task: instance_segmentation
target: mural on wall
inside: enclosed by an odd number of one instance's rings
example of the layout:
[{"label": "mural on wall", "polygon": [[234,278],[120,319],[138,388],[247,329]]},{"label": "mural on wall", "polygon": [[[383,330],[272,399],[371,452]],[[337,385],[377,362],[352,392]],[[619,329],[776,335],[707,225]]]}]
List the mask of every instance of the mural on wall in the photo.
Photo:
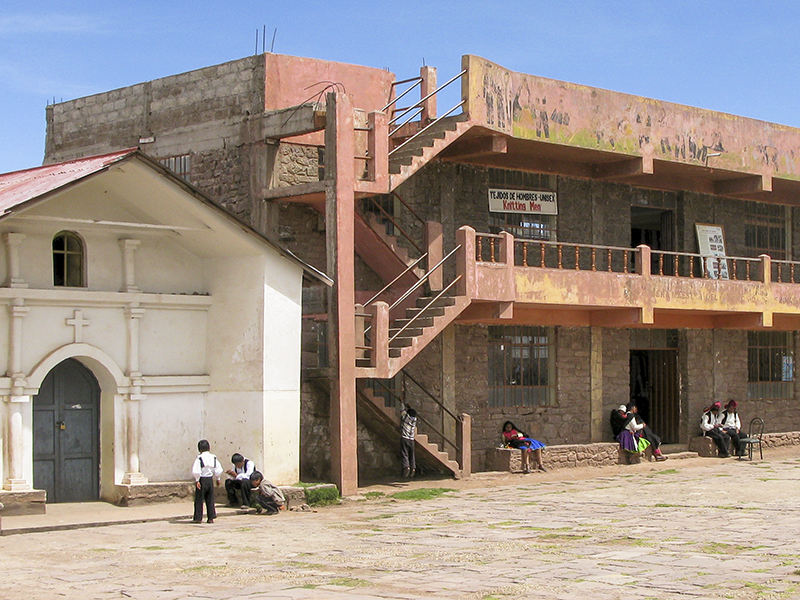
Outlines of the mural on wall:
[{"label": "mural on wall", "polygon": [[752,119],[514,72],[476,56],[464,56],[464,67],[469,68],[466,109],[472,117],[494,129],[515,137],[658,159],[755,174],[771,175],[800,181],[800,156],[796,156],[795,148],[800,147],[800,130]]}]

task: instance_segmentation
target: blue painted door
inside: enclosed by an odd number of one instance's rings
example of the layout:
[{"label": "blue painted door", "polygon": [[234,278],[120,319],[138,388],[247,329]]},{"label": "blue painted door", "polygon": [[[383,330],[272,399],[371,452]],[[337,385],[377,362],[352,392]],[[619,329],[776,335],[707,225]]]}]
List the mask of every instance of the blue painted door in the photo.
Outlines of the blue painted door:
[{"label": "blue painted door", "polygon": [[33,470],[34,488],[47,490],[47,502],[77,502],[97,500],[99,496],[99,413],[100,387],[92,372],[77,360],[67,359],[55,367],[44,379],[38,395],[33,398],[33,437],[34,457]]}]

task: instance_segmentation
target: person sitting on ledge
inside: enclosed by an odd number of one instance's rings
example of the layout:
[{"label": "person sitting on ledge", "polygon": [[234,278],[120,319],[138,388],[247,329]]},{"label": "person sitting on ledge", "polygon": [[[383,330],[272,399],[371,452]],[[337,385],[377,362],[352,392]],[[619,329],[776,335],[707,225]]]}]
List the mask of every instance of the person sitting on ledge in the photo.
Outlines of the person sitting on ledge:
[{"label": "person sitting on ledge", "polygon": [[632,419],[635,423],[634,429],[644,438],[649,442],[656,460],[661,461],[667,460],[667,456],[663,455],[660,449],[661,441],[660,437],[655,434],[643,420],[638,413],[637,403],[631,402],[626,407],[628,414],[632,415]]},{"label": "person sitting on ledge", "polygon": [[721,403],[717,401],[704,411],[701,419],[700,426],[705,435],[712,438],[717,446],[719,451],[720,458],[726,458],[730,455],[729,450],[731,438],[724,430],[722,425],[720,412],[721,408]]},{"label": "person sitting on ledge", "polygon": [[523,473],[531,473],[529,454],[533,453],[539,471],[546,472],[542,459],[542,450],[546,446],[541,442],[529,437],[522,431],[518,429],[511,421],[506,421],[503,426],[502,434],[505,445],[512,448],[520,449],[522,457],[522,465]]}]

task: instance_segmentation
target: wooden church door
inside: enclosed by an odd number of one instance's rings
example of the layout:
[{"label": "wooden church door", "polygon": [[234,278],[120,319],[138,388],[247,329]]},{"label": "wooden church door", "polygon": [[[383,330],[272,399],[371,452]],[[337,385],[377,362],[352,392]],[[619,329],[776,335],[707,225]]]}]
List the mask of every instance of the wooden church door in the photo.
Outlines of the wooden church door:
[{"label": "wooden church door", "polygon": [[80,502],[97,500],[99,496],[99,429],[100,387],[92,372],[77,360],[67,359],[56,366],[45,378],[38,394],[33,399],[33,472],[34,488],[47,490],[47,502]]}]

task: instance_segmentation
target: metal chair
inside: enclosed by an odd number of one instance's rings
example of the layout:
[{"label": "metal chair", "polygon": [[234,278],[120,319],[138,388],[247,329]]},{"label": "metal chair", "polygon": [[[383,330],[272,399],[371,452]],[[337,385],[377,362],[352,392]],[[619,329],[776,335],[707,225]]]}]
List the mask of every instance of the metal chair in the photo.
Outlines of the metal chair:
[{"label": "metal chair", "polygon": [[750,422],[748,429],[748,434],[746,438],[740,438],[740,444],[743,444],[748,454],[748,459],[752,462],[754,447],[758,446],[761,461],[763,458],[762,439],[764,427],[764,420],[755,416]]}]

